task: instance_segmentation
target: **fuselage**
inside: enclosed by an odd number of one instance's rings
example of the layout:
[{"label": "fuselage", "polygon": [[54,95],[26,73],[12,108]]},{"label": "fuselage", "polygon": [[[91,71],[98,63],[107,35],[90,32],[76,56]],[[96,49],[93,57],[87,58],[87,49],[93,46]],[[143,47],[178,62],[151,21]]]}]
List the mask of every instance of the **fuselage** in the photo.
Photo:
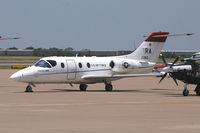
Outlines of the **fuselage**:
[{"label": "fuselage", "polygon": [[30,86],[35,86],[35,84],[50,83],[69,83],[70,85],[75,84],[80,84],[79,88],[81,91],[85,91],[87,87],[87,84],[98,83],[105,83],[105,91],[112,91],[112,81],[117,80],[122,78],[144,76],[155,76],[155,74],[151,74],[153,67],[157,61],[157,60],[169,33],[170,32],[153,32],[147,37],[145,41],[143,41],[137,49],[131,53],[127,55],[120,56],[106,57],[46,57],[41,59],[32,66],[14,73],[10,78],[17,81],[28,83],[28,85],[26,88],[26,92],[32,92],[32,87]]},{"label": "fuselage", "polygon": [[[138,74],[147,73],[151,72],[153,67],[155,63],[141,61],[119,57],[47,57],[41,59],[33,65],[25,69],[19,71],[10,77],[18,81],[29,83],[63,83],[73,83],[77,84],[84,83],[90,84],[88,83],[95,83],[104,82],[105,79],[97,78],[99,79],[93,79],[87,80],[82,78],[83,76],[88,75],[96,75],[101,76],[119,74]],[[111,78],[108,80],[116,80],[120,78],[118,78]],[[113,67],[111,62],[115,62]]]},{"label": "fuselage", "polygon": [[190,84],[200,84],[200,72],[172,72],[174,73],[170,73],[177,79],[180,80],[185,83]]}]

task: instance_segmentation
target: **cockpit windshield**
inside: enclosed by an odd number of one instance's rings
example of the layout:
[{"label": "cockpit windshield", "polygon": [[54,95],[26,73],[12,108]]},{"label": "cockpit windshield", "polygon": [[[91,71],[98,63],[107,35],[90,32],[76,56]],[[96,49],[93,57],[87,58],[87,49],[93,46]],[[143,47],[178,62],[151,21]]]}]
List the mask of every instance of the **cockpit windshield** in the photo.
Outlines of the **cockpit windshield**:
[{"label": "cockpit windshield", "polygon": [[51,67],[47,62],[43,60],[40,60],[37,62],[36,63],[34,66],[40,67],[44,67],[51,68]]}]

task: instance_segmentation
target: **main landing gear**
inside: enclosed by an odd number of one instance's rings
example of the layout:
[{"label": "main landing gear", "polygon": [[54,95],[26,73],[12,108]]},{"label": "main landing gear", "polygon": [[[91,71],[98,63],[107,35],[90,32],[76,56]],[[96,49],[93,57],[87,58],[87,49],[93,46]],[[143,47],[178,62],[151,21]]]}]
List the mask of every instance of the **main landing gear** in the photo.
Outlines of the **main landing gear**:
[{"label": "main landing gear", "polygon": [[86,90],[88,86],[85,84],[80,84],[79,89],[80,87],[80,91],[86,91]]},{"label": "main landing gear", "polygon": [[[113,87],[111,83],[105,83],[105,91],[112,91]],[[87,87],[89,86],[85,84],[80,84],[79,89],[80,87],[80,91],[86,91]]]},{"label": "main landing gear", "polygon": [[[184,96],[188,96],[189,95],[189,91],[187,87],[188,86],[187,82],[184,87],[183,94]],[[200,84],[198,85],[197,85],[194,91],[195,91],[197,96],[200,96]]]},{"label": "main landing gear", "polygon": [[195,91],[197,96],[200,96],[200,84],[198,84],[195,89],[194,91]]},{"label": "main landing gear", "polygon": [[184,85],[183,96],[188,96],[189,95],[189,91],[187,87],[189,85],[187,83]]},{"label": "main landing gear", "polygon": [[106,84],[105,86],[105,90],[108,91],[112,91],[113,87],[112,84]]}]

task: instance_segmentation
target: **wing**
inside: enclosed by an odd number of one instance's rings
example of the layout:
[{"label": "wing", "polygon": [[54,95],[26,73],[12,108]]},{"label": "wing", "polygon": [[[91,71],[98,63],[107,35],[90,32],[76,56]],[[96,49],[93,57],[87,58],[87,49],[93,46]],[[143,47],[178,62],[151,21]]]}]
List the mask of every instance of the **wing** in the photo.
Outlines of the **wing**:
[{"label": "wing", "polygon": [[146,74],[120,74],[106,75],[85,75],[80,78],[85,79],[99,79],[114,78],[121,78],[136,77],[141,77],[156,76],[160,76],[163,74],[159,73],[148,73]]}]

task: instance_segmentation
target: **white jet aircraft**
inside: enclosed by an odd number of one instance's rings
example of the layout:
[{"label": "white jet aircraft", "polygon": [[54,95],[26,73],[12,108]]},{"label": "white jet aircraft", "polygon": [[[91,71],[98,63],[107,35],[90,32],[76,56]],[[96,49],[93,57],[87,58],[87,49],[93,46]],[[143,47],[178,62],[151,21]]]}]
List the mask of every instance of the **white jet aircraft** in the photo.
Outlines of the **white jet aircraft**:
[{"label": "white jet aircraft", "polygon": [[[181,35],[179,34],[169,35],[169,32],[153,32],[135,51],[130,54],[121,56],[103,57],[46,57],[41,59],[33,65],[29,67],[19,71],[13,74],[10,78],[17,81],[28,83],[25,92],[32,92],[32,86],[35,87],[35,84],[58,83],[70,84],[71,86],[74,84],[80,84],[80,90],[85,92],[87,88],[87,84],[101,83],[105,83],[105,91],[112,91],[113,87],[111,83],[112,81],[117,80],[123,78],[131,77],[148,76],[157,75],[151,73],[153,68],[156,63],[162,48],[168,36]],[[184,35],[192,35],[190,34],[181,34]]]}]

